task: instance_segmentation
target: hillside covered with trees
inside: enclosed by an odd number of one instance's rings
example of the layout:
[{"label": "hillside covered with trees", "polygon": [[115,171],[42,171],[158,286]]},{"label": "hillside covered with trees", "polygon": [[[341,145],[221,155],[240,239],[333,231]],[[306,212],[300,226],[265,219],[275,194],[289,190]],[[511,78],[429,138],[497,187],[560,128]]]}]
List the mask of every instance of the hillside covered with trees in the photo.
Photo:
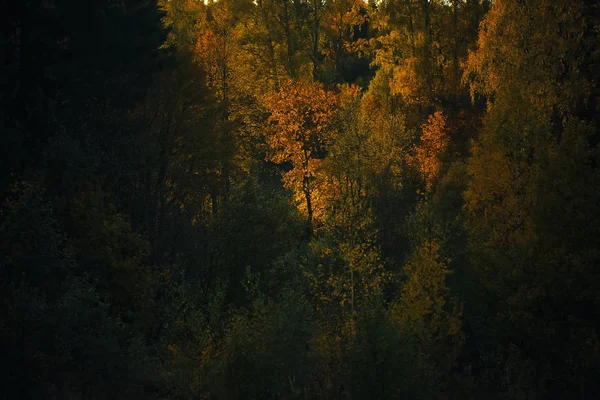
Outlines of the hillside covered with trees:
[{"label": "hillside covered with trees", "polygon": [[600,399],[600,5],[594,0],[145,0],[18,0],[5,3],[1,12],[0,279],[0,391],[9,399]]}]

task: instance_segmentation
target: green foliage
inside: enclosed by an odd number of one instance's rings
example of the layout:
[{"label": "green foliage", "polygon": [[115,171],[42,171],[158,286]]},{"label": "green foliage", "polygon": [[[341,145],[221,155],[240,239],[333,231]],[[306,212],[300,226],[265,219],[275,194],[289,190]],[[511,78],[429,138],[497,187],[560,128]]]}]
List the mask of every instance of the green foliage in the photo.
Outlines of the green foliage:
[{"label": "green foliage", "polygon": [[420,352],[417,345],[418,339],[409,335],[396,324],[392,313],[385,310],[380,300],[376,300],[371,303],[371,307],[359,313],[356,319],[352,324],[352,335],[348,340],[344,354],[344,371],[348,372],[346,384],[353,397],[366,398],[392,399],[409,398],[434,398],[434,394],[438,377],[436,372],[425,354]]},{"label": "green foliage", "polygon": [[225,398],[261,398],[265,396],[301,397],[306,390],[310,389],[311,374],[313,369],[313,356],[309,351],[312,334],[312,321],[310,307],[302,297],[292,293],[274,303],[268,302],[260,298],[254,301],[249,311],[233,314],[224,341],[226,356],[225,378],[221,396]]},{"label": "green foliage", "polygon": [[221,240],[219,245],[222,256],[221,261],[223,267],[229,274],[226,278],[229,283],[230,300],[240,305],[248,301],[241,286],[244,272],[248,269],[258,278],[260,291],[271,296],[276,296],[284,290],[282,286],[296,274],[288,265],[275,265],[276,261],[299,245],[304,225],[302,218],[296,213],[283,193],[275,191],[267,192],[251,182],[236,189],[231,195],[222,223],[217,232]]},{"label": "green foliage", "polygon": [[22,183],[3,207],[0,238],[0,243],[15,243],[19,245],[3,251],[2,266],[3,319],[1,329],[5,368],[15,370],[14,374],[8,375],[4,386],[7,393],[17,396],[70,396],[96,397],[99,390],[111,396],[126,396],[131,390],[135,390],[141,376],[136,374],[143,362],[143,346],[135,334],[110,313],[109,304],[105,303],[84,273],[76,265],[64,236],[41,189],[36,185]]}]

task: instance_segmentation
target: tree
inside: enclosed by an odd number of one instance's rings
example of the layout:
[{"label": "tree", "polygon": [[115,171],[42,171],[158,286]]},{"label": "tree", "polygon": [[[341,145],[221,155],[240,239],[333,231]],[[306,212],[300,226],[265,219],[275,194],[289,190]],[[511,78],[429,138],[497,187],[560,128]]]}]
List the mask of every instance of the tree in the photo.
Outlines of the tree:
[{"label": "tree", "polygon": [[[410,337],[414,337],[418,343],[417,347],[422,354],[426,354],[435,369],[435,373],[443,377],[442,384],[448,384],[449,374],[455,366],[463,340],[461,314],[461,307],[447,286],[447,276],[450,272],[447,266],[449,261],[440,255],[440,245],[434,241],[426,241],[417,247],[404,268],[406,280],[402,286],[400,298],[394,305],[391,312],[392,317],[399,328]],[[447,390],[442,385],[437,390]]]},{"label": "tree", "polygon": [[[597,304],[597,296],[586,291],[584,281],[597,282],[597,272],[588,266],[597,264],[597,227],[583,223],[583,219],[598,220],[597,209],[588,207],[574,212],[574,204],[596,204],[598,193],[590,187],[597,186],[597,153],[593,132],[597,127],[597,99],[592,95],[597,81],[587,72],[597,56],[597,41],[590,29],[598,24],[593,9],[583,2],[520,2],[496,1],[483,21],[477,50],[469,54],[468,71],[473,95],[486,95],[488,104],[483,129],[474,144],[467,168],[470,178],[465,194],[471,262],[489,306],[478,311],[488,316],[489,330],[502,329],[496,340],[499,349],[512,349],[513,357],[503,359],[507,393],[527,392],[532,385],[539,387],[539,395],[557,394],[582,396],[599,390],[594,384],[583,385],[590,367],[587,355],[595,352],[598,334],[591,321],[597,318],[591,314],[573,313],[577,303]],[[562,367],[558,360],[581,359],[581,364]],[[584,346],[574,331],[587,331],[588,340]],[[562,343],[554,351],[546,351],[551,343]],[[573,377],[568,370],[575,367],[579,372]],[[557,183],[550,185],[548,179],[553,179]],[[570,180],[570,185],[557,184]]]},{"label": "tree", "polygon": [[279,92],[271,94],[267,99],[267,106],[271,113],[269,120],[271,128],[267,136],[267,143],[269,147],[267,159],[276,163],[291,163],[291,169],[283,174],[285,186],[294,190],[297,200],[303,199],[301,209],[306,213],[309,232],[312,228],[314,214],[319,217],[322,211],[314,200],[318,198],[322,189],[323,179],[321,175],[321,166],[328,147],[334,139],[335,133],[332,124],[335,112],[336,98],[334,94],[325,90],[321,84],[307,81],[288,81]]},{"label": "tree", "polygon": [[488,1],[470,1],[393,0],[382,2],[373,23],[380,33],[371,41],[376,65],[391,73],[390,86],[393,93],[400,96],[410,125],[419,126],[436,108],[455,109],[462,107],[469,107],[466,87],[461,84],[462,66],[466,60],[469,49],[476,37],[479,19],[487,7]]},{"label": "tree", "polygon": [[335,0],[326,2],[322,26],[324,43],[322,52],[324,56],[324,66],[321,80],[354,83],[362,82],[370,77],[370,71],[368,65],[369,61],[367,57],[360,57],[357,44],[368,39],[370,26],[367,9],[362,2],[354,0]]},{"label": "tree", "polygon": [[427,188],[430,189],[440,175],[441,165],[441,158],[448,145],[448,139],[446,131],[446,121],[443,113],[438,111],[429,116],[427,123],[422,125],[422,131],[419,145],[414,147],[414,155],[412,161],[416,166],[423,176]]},{"label": "tree", "polygon": [[8,200],[0,206],[0,272],[0,286],[2,293],[0,332],[4,369],[12,372],[2,375],[3,390],[14,397],[36,397],[40,396],[77,397],[101,396],[131,398],[143,381],[138,373],[145,367],[145,354],[136,331],[123,323],[110,308],[107,297],[101,296],[87,272],[82,270],[87,265],[78,265],[72,252],[73,243],[68,242],[58,222],[53,216],[53,210],[44,191],[36,184],[22,183],[15,187]]}]

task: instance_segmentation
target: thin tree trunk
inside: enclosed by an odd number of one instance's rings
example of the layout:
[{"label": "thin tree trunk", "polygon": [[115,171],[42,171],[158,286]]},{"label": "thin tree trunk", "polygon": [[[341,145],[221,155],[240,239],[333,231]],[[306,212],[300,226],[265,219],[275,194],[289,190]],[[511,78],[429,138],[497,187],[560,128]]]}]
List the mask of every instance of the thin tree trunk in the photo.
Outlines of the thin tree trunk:
[{"label": "thin tree trunk", "polygon": [[310,185],[309,180],[309,176],[305,175],[303,185],[303,189],[305,196],[307,207],[307,231],[309,238],[312,233],[313,210],[310,187],[308,186]]},{"label": "thin tree trunk", "polygon": [[319,49],[320,33],[319,9],[321,4],[321,0],[313,0],[313,14],[314,12],[313,27],[314,30],[313,35],[313,47],[312,52],[313,74],[313,79],[317,81],[318,75],[318,70],[320,59]]},{"label": "thin tree trunk", "polygon": [[283,0],[284,10],[283,16],[283,20],[282,24],[284,29],[284,33],[286,38],[287,54],[287,61],[286,65],[288,72],[291,77],[296,77],[297,74],[294,57],[295,50],[293,42],[292,33],[290,22],[289,0]]}]

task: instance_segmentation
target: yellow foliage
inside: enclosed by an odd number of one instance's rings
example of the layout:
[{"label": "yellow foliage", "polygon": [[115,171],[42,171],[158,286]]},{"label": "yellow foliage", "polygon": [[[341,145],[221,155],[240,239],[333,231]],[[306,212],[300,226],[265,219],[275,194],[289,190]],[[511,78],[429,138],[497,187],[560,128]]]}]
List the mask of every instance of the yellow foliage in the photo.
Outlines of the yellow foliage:
[{"label": "yellow foliage", "polygon": [[[582,2],[566,0],[549,1],[541,0],[522,2],[507,0],[494,1],[492,7],[481,23],[477,50],[470,52],[464,79],[470,81],[472,97],[476,92],[486,95],[494,95],[494,102],[507,105],[519,96],[539,110],[539,122],[545,122],[546,115],[556,106],[563,109],[581,95],[588,92],[590,88],[585,76],[579,72],[582,55],[575,50],[581,48],[587,23],[582,14],[584,6]],[[563,79],[565,74],[569,74],[569,79]]]},{"label": "yellow foliage", "polygon": [[450,272],[447,267],[448,260],[441,257],[439,253],[440,248],[438,243],[434,241],[427,241],[417,249],[411,259],[404,268],[406,274],[408,278],[402,289],[400,301],[393,309],[393,317],[401,328],[418,336],[424,344],[430,345],[437,340],[460,340],[462,326],[460,309],[453,302],[448,288],[446,284],[446,277]]},{"label": "yellow foliage", "polygon": [[422,103],[424,99],[420,98],[420,92],[421,78],[418,73],[417,66],[418,60],[414,57],[413,57],[402,60],[402,64],[393,68],[394,73],[393,78],[390,82],[391,93],[399,95],[409,104],[417,104]]}]

